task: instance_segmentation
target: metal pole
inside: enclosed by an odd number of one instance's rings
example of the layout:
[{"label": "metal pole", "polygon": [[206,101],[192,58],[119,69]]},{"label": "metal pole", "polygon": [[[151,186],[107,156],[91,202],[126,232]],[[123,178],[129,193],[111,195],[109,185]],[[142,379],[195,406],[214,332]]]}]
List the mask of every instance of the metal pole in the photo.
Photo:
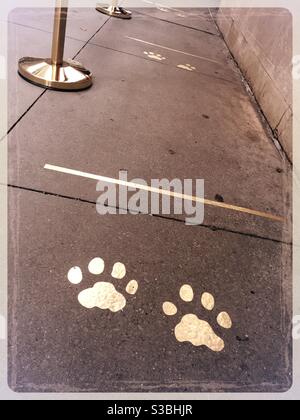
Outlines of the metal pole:
[{"label": "metal pole", "polygon": [[132,13],[129,11],[123,8],[118,6],[118,0],[110,0],[111,2],[110,6],[97,5],[96,10],[109,16],[124,19],[129,19],[132,17]]},{"label": "metal pole", "polygon": [[21,76],[28,81],[39,86],[56,90],[73,91],[86,89],[92,85],[92,74],[79,63],[72,60],[64,60],[64,51],[67,19],[68,7],[62,5],[68,5],[67,0],[57,0],[55,10],[53,33],[51,58],[39,58],[25,57],[19,60],[19,66],[18,71]]},{"label": "metal pole", "polygon": [[57,65],[62,65],[63,61],[65,41],[66,30],[67,18],[68,8],[64,7],[60,7],[61,2],[62,1],[58,0],[56,4],[54,22],[53,32],[52,49],[52,53],[51,57],[52,61],[52,64]]}]

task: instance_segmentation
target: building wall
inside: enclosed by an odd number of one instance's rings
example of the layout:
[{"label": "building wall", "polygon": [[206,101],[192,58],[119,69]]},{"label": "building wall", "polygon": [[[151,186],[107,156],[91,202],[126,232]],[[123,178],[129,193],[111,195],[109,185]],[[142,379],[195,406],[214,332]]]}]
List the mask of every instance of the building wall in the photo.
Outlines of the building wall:
[{"label": "building wall", "polygon": [[291,160],[292,158],[292,59],[293,53],[292,34],[292,16],[287,9],[245,8],[226,8],[226,0],[222,0],[217,16],[217,23],[230,49],[252,89],[272,129],[277,133],[279,140]]}]

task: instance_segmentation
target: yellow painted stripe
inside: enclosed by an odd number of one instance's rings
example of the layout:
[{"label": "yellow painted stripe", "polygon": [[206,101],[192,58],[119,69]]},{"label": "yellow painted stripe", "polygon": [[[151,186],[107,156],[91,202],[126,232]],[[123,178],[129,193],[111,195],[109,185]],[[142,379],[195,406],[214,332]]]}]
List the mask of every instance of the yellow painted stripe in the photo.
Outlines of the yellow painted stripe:
[{"label": "yellow painted stripe", "polygon": [[44,169],[66,174],[82,177],[95,180],[114,184],[128,187],[143,190],[150,192],[190,201],[202,203],[206,205],[217,207],[225,209],[244,213],[280,222],[285,222],[283,217],[260,211],[229,204],[223,203],[202,198],[195,196],[188,195],[149,186],[139,184],[118,179],[111,178],[103,176],[66,168],[48,164],[44,165]]}]

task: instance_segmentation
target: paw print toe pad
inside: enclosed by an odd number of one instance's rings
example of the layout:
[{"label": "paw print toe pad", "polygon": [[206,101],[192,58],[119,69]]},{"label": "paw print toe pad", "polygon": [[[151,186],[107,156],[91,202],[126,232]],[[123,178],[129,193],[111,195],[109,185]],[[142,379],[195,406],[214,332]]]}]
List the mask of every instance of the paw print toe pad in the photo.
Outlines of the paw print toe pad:
[{"label": "paw print toe pad", "polygon": [[105,264],[102,258],[94,258],[94,259],[90,261],[88,268],[89,272],[94,275],[99,275],[103,273],[105,268]]},{"label": "paw print toe pad", "polygon": [[81,270],[79,266],[78,268],[76,265],[76,267],[72,267],[69,271],[67,276],[69,281],[73,284],[80,284],[83,278],[83,275]]}]

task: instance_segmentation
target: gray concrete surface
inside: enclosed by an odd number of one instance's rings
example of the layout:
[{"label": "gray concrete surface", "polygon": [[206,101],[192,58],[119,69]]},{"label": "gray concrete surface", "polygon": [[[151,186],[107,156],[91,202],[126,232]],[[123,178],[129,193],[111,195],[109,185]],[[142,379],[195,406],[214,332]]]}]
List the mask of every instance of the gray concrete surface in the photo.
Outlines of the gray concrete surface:
[{"label": "gray concrete surface", "polygon": [[[10,351],[9,380],[11,387],[18,391],[262,391],[285,391],[291,384],[290,292],[291,288],[290,168],[276,149],[249,96],[223,42],[217,33],[209,34],[195,24],[185,25],[173,16],[166,23],[160,16],[136,14],[131,22],[109,19],[105,25],[96,12],[99,28],[92,17],[90,29],[95,35],[76,57],[94,72],[94,86],[82,93],[45,92],[31,108],[30,104],[44,91],[27,84],[15,74],[15,81],[10,84],[10,125],[16,124],[9,134],[10,266],[9,280],[10,300]],[[148,182],[154,178],[205,178],[205,197],[214,200],[218,193],[228,203],[286,216],[286,223],[280,223],[222,209],[206,208],[204,226],[186,227],[182,217],[120,216],[98,216],[94,204],[98,196],[94,181],[46,171],[43,167],[46,163],[116,178],[120,169],[127,169],[129,178],[143,178]],[[191,305],[198,315],[201,292],[209,290],[216,298],[216,311],[200,314],[213,324],[219,308],[229,312],[233,321],[232,329],[223,331],[216,325],[215,330],[224,337],[225,350],[220,353],[178,342],[173,331],[180,315],[190,311],[186,302],[175,320],[164,315],[161,308],[164,300],[171,300],[180,308],[179,287],[186,282],[194,286],[196,297]],[[140,289],[122,312],[115,314],[97,309],[88,310],[80,306],[76,296],[83,288],[92,287],[95,281],[86,271],[89,260],[97,256],[103,257],[109,269],[118,260],[126,264],[130,276],[139,281]],[[42,48],[46,48],[50,35],[41,29],[39,19],[19,11],[10,18],[14,36],[44,39]],[[66,39],[70,54],[80,50],[85,39],[78,37],[83,17],[90,12],[71,13],[69,31],[75,39]],[[85,270],[84,282],[78,287],[67,282],[67,271],[76,264]],[[14,45],[22,45],[22,49],[10,48],[10,63],[14,66],[21,51],[27,55],[21,41],[13,40]],[[166,60],[150,59],[144,51],[162,55]],[[211,24],[207,11],[199,11],[207,26]],[[180,64],[192,64],[194,72],[178,68]],[[139,39],[155,45],[143,44],[127,37]],[[116,281],[117,290],[122,291],[122,281]],[[29,108],[21,120],[17,120],[27,107]],[[25,29],[21,20],[30,24]],[[17,94],[11,87],[18,85]]]},{"label": "gray concrete surface", "polygon": [[[93,44],[86,47],[77,58],[88,64],[94,74],[95,82],[92,90],[76,94],[47,92],[10,134],[9,155],[10,184],[97,201],[95,182],[69,177],[66,183],[64,175],[50,173],[42,168],[47,163],[116,178],[120,169],[127,169],[129,178],[142,178],[149,182],[154,178],[205,179],[206,198],[213,200],[216,194],[221,194],[227,203],[248,207],[281,215],[285,213],[287,196],[283,186],[287,183],[288,170],[268,136],[244,88],[235,71],[230,73],[236,80],[234,84],[226,81],[179,69],[174,64],[164,65],[152,60],[144,60],[144,51],[131,40],[132,50],[136,50],[137,57],[109,49],[109,38],[104,27],[91,42],[107,42],[106,48],[100,48]],[[211,225],[233,229],[278,240],[290,241],[290,237],[280,224],[239,214],[230,214],[207,208],[206,222]],[[187,29],[174,26],[179,34],[178,43],[181,48],[182,37],[181,30],[185,33]],[[217,50],[222,48],[220,38],[202,35],[216,41]],[[182,63],[182,54],[174,53],[173,62]],[[64,110],[56,106],[58,98],[63,98]],[[124,33],[128,33],[128,22],[122,22]],[[223,46],[223,66],[228,62]],[[210,63],[211,73],[220,66]],[[49,142],[49,131],[44,128],[49,125],[52,134]],[[238,176],[239,189],[233,180]],[[35,137],[31,136],[33,124],[35,128]],[[201,41],[200,46],[203,51],[205,42]],[[121,46],[124,37],[118,37]],[[225,71],[230,72],[232,62]],[[254,157],[249,165],[249,155]],[[119,21],[114,20],[112,25],[117,25]],[[102,153],[93,153],[99,148]],[[67,124],[66,115],[71,119]],[[80,130],[76,122],[80,122]]]},{"label": "gray concrete surface", "polygon": [[165,58],[161,63],[174,65],[189,64],[196,67],[196,72],[206,73],[204,75],[222,78],[231,81],[238,81],[240,84],[240,79],[233,67],[228,66],[228,63],[231,59],[228,50],[217,34],[210,34],[173,23],[151,18],[138,13],[130,23],[130,26],[127,21],[117,21],[111,19],[95,37],[91,40],[91,44],[107,47],[109,48],[147,58],[144,53],[154,50],[153,52],[160,55]]},{"label": "gray concrete surface", "polygon": [[[41,95],[42,91],[40,88],[26,82],[20,77],[16,78],[16,74],[18,69],[18,60],[24,56],[35,57],[50,57],[51,53],[51,48],[52,34],[20,25],[9,23],[8,28],[9,45],[8,58],[9,62],[8,65],[11,70],[8,74],[8,88],[9,96],[8,119],[8,128],[10,129],[28,109],[37,98]],[[69,39],[66,43],[65,53],[67,58],[73,58],[80,49],[84,46],[84,42]]]},{"label": "gray concrete surface", "polygon": [[[70,8],[68,11],[66,34],[67,39],[70,38],[86,42],[94,35],[109,18],[108,16],[100,13],[95,13],[95,9],[85,8]],[[15,24],[41,30],[52,34],[53,28],[54,8],[49,9],[49,8],[42,7],[35,9],[33,14],[31,8],[17,8],[11,11],[8,17],[8,21]]]},{"label": "gray concrete surface", "polygon": [[[198,230],[180,223],[147,216],[98,216],[93,205],[19,190],[10,190],[10,295],[11,299],[10,338],[10,386],[17,391],[222,391],[285,391],[291,382],[290,341],[287,325],[289,311],[282,286],[289,261],[289,249],[285,245],[222,232],[213,232],[208,229]],[[130,298],[124,310],[116,314],[96,308],[87,309],[80,306],[77,299],[78,293],[100,280],[111,281],[110,270],[116,260],[126,264],[129,279],[135,278],[140,284],[136,297]],[[184,313],[193,313],[210,322],[225,341],[225,350],[218,354],[204,347],[194,347],[189,343],[178,343],[174,336],[174,327]],[[103,276],[92,276],[87,271],[88,261],[97,256],[102,257],[108,266]],[[224,331],[216,325],[215,318],[220,310],[228,312],[232,318],[233,328]],[[80,266],[84,274],[83,282],[77,286],[71,285],[66,278],[71,266]],[[192,284],[196,297],[192,303],[180,302],[179,289],[185,283]],[[211,312],[201,309],[200,296],[205,291],[212,293],[216,301],[216,309]],[[167,318],[162,311],[162,303],[167,300],[174,302],[179,309],[178,316]],[[118,290],[124,291],[127,280],[113,280]]]},{"label": "gray concrete surface", "polygon": [[155,18],[167,22],[171,22],[179,25],[184,27],[188,27],[207,32],[213,34],[218,34],[218,31],[214,23],[215,9],[210,9],[174,8],[162,7],[160,8],[148,7],[146,8],[138,8],[134,9],[136,15],[141,14]]}]

